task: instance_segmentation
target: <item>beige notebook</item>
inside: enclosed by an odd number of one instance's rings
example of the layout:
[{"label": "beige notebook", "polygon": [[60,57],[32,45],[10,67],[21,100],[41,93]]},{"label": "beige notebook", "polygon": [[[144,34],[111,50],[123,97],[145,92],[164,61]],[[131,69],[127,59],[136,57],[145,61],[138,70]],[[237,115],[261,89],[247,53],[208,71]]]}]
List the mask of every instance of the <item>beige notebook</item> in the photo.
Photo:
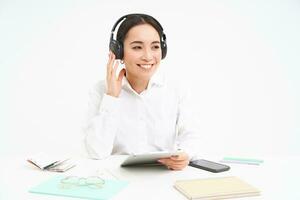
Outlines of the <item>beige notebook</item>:
[{"label": "beige notebook", "polygon": [[219,199],[238,198],[243,197],[256,196],[260,195],[260,191],[254,187],[250,185],[236,177],[220,177],[216,178],[199,179],[185,180],[180,180],[176,181],[174,187],[182,193],[189,199],[215,200]]}]

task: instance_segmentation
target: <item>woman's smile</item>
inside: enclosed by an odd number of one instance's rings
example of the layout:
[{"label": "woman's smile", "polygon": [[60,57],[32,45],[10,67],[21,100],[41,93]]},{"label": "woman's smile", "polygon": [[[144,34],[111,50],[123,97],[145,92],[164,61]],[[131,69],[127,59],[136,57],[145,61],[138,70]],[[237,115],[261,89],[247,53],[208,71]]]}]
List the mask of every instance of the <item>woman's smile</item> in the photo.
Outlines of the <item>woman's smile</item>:
[{"label": "woman's smile", "polygon": [[152,68],[154,64],[137,64],[138,66],[144,69],[148,69]]}]

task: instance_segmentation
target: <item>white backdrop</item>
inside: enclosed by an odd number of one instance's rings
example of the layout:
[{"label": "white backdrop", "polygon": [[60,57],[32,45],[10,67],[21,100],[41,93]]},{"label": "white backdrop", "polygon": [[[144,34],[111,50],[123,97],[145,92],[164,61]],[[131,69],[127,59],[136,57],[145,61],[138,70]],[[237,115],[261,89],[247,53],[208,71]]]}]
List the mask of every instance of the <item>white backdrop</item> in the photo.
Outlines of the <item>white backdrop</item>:
[{"label": "white backdrop", "polygon": [[80,152],[80,130],[87,104],[88,91],[97,80],[105,78],[105,67],[107,59],[110,30],[117,19],[122,15],[135,12],[150,14],[159,20],[165,29],[168,45],[168,55],[161,65],[167,71],[168,75],[180,80],[189,82],[193,92],[194,102],[197,107],[199,128],[199,132],[203,137],[202,149],[204,154],[265,156],[263,155],[300,154],[300,79],[300,5],[299,1],[217,1],[213,0],[201,1],[161,1],[157,0],[145,1],[136,0],[118,1],[95,1],[91,0],[79,1],[66,0],[48,1],[31,0],[27,1],[17,0],[0,0],[0,87],[1,91],[0,108],[0,154],[32,153],[40,151],[71,152]]}]

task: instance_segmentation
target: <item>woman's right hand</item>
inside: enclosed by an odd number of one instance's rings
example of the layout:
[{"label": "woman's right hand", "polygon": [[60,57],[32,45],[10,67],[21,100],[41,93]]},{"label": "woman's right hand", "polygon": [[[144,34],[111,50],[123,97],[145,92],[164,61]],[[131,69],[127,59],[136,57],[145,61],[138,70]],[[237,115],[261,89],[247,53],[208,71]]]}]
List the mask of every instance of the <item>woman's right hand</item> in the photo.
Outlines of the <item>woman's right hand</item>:
[{"label": "woman's right hand", "polygon": [[121,91],[122,85],[122,80],[125,74],[125,69],[122,69],[119,73],[118,78],[116,75],[117,69],[119,65],[119,61],[115,61],[115,55],[110,51],[109,55],[109,59],[107,65],[107,77],[106,75],[107,89],[106,94],[111,96],[118,97]]}]

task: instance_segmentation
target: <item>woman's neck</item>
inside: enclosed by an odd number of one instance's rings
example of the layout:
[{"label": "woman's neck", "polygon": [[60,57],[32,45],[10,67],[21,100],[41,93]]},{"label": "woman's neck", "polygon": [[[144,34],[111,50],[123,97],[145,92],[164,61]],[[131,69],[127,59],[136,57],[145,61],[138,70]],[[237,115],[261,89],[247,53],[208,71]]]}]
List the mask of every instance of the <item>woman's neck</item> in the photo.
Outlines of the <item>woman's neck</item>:
[{"label": "woman's neck", "polygon": [[129,83],[133,89],[134,90],[139,94],[145,90],[146,90],[149,82],[149,80],[145,80],[132,78],[130,77],[126,77]]}]

